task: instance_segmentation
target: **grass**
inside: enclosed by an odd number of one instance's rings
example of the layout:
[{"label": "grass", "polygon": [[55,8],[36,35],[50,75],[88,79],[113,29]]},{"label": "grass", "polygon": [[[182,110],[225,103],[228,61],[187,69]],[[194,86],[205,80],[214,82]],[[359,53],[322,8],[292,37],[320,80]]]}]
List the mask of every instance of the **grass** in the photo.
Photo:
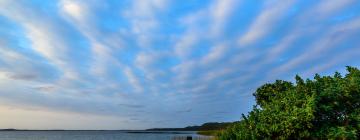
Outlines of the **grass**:
[{"label": "grass", "polygon": [[219,130],[209,130],[207,131],[199,131],[196,133],[200,135],[211,136],[217,136],[217,134],[221,131]]}]

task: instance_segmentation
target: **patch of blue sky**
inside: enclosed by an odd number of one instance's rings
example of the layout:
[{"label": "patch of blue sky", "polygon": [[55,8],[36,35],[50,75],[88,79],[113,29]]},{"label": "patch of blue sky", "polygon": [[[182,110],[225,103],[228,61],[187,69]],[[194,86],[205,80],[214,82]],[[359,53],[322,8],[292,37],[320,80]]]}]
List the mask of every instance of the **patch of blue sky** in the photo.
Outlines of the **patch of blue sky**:
[{"label": "patch of blue sky", "polygon": [[124,29],[130,28],[130,24],[123,16],[121,12],[122,8],[121,5],[113,6],[115,5],[107,4],[109,5],[105,8],[99,8],[95,16],[96,20],[94,20],[94,21],[100,30],[104,33],[116,33]]},{"label": "patch of blue sky", "polygon": [[225,33],[224,33],[222,38],[226,39],[229,38],[237,37],[240,35],[244,34],[248,29],[251,24],[256,17],[261,11],[262,2],[260,1],[241,1],[238,7],[235,8],[231,16],[228,20],[224,30]]}]

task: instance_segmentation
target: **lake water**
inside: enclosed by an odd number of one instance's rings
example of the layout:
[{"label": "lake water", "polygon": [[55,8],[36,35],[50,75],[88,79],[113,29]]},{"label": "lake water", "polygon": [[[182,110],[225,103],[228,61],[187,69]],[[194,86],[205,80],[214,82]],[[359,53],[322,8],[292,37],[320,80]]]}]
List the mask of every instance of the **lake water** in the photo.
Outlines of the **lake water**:
[{"label": "lake water", "polygon": [[0,140],[171,140],[175,138],[177,139],[180,137],[192,136],[194,140],[195,139],[208,139],[208,138],[196,134],[196,132],[192,131],[181,132],[177,131],[168,132],[154,133],[150,133],[143,131],[130,131],[130,133],[127,131],[0,131]]}]

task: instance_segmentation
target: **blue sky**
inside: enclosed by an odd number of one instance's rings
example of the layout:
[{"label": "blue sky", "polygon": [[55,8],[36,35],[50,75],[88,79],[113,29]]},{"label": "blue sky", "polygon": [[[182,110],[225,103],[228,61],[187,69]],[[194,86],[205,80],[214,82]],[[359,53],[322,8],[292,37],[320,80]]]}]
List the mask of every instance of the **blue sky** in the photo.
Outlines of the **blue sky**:
[{"label": "blue sky", "polygon": [[293,80],[295,73],[309,79],[316,73],[328,75],[336,71],[344,72],[346,65],[360,67],[360,0],[292,0],[288,1],[272,0],[263,1],[239,0],[204,0],[200,1],[136,0],[109,1],[105,0],[63,0],[55,1],[33,0],[0,0],[0,128],[51,129],[140,129],[156,127],[181,127],[213,121],[235,121],[240,119],[241,113],[247,113],[255,103],[252,93],[262,84],[278,79]]}]

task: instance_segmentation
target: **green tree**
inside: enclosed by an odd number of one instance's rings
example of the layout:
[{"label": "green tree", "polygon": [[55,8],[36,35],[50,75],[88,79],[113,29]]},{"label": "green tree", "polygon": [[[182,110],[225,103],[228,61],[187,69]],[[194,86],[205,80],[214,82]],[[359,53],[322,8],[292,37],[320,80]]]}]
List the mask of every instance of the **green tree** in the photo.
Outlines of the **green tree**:
[{"label": "green tree", "polygon": [[356,139],[360,138],[360,72],[357,68],[351,67],[347,67],[348,74],[343,77],[337,72],[332,76],[321,76],[316,74],[313,80],[308,79],[304,81],[300,76],[295,76],[296,84],[286,81],[278,80],[273,83],[264,85],[258,88],[254,94],[257,103],[254,108],[247,116],[243,115],[243,119],[239,122],[226,129],[225,131],[219,134],[219,139],[229,140],[246,139]]}]

